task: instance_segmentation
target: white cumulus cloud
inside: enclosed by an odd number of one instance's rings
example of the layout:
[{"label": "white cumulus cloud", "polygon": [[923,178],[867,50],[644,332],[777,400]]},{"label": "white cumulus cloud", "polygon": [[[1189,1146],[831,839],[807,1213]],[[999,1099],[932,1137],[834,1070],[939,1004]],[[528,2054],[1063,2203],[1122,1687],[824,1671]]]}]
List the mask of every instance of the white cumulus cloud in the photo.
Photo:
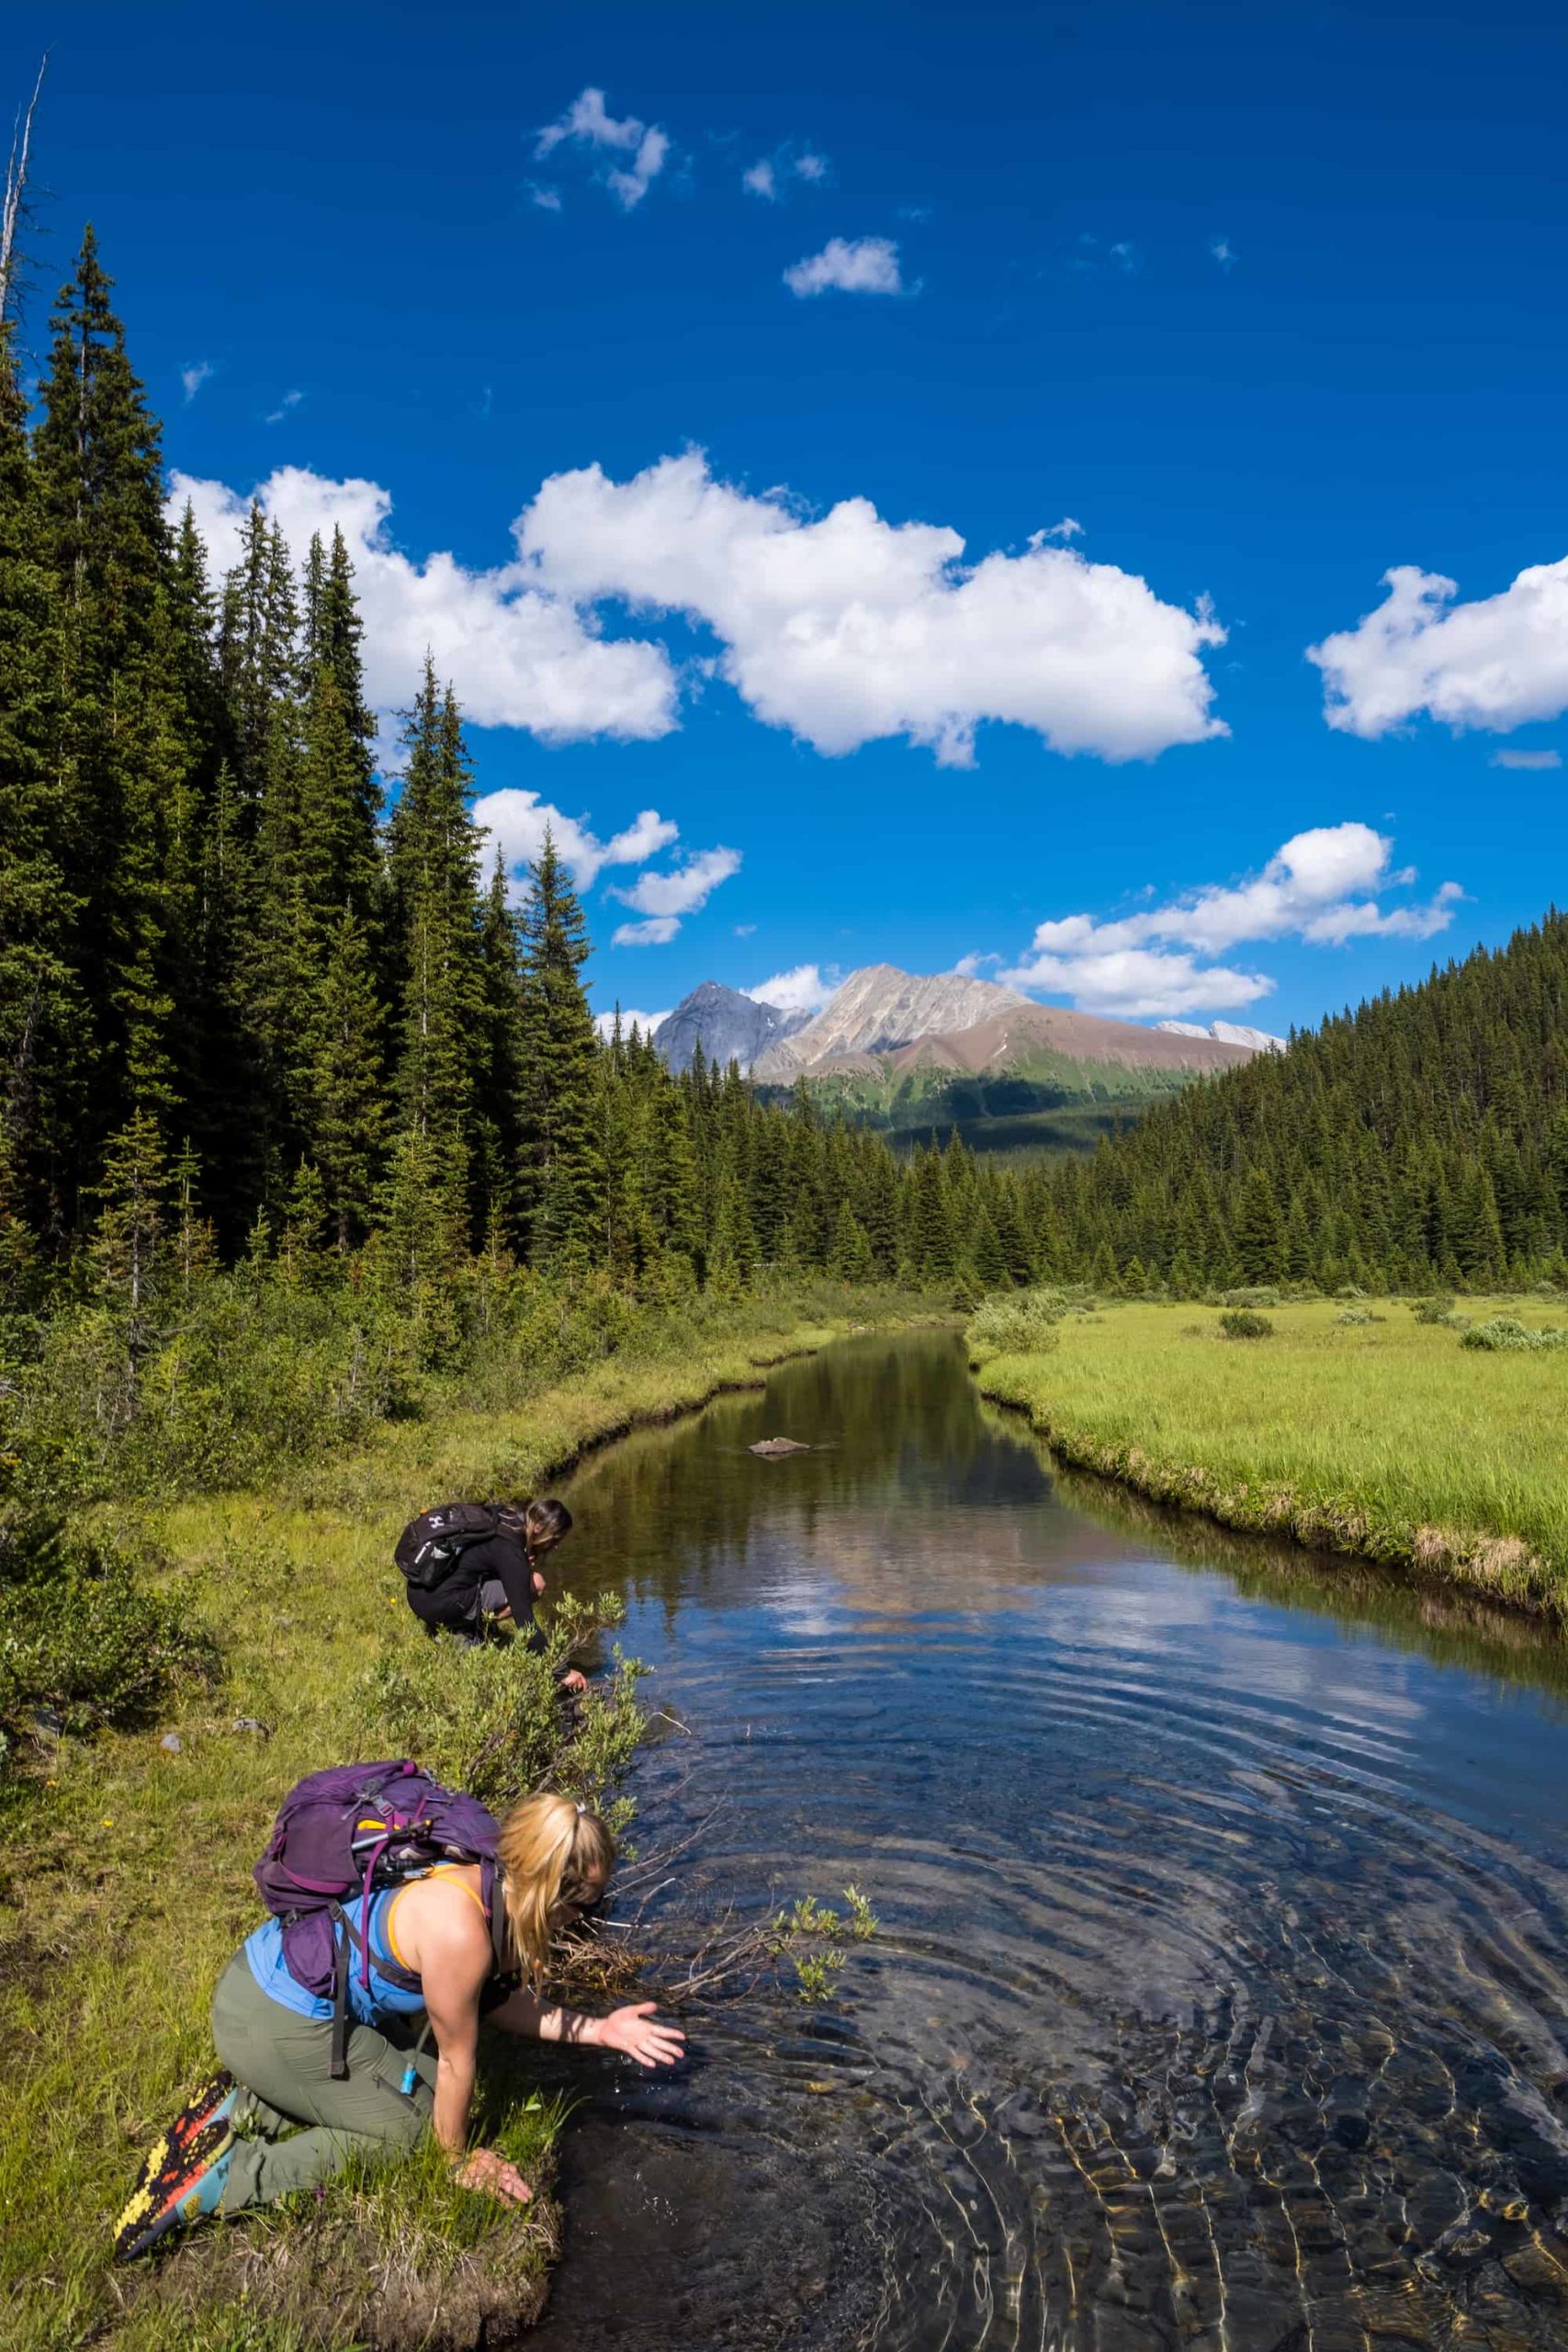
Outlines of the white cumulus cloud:
[{"label": "white cumulus cloud", "polygon": [[1386,601],[1350,629],[1331,635],[1307,651],[1325,677],[1326,721],[1335,729],[1368,739],[1382,737],[1424,712],[1453,728],[1506,732],[1529,721],[1549,719],[1568,708],[1568,562],[1564,560],[1525,568],[1506,589],[1489,598],[1459,604],[1457,582],[1413,566],[1397,566],[1383,575]]},{"label": "white cumulus cloud", "polygon": [[816,963],[800,965],[740,991],[754,1001],[769,1004],[785,1012],[818,1012],[836,991],[838,981],[833,974],[825,975]]},{"label": "white cumulus cloud", "polygon": [[1562,753],[1555,749],[1526,750],[1503,749],[1493,752],[1489,764],[1503,769],[1530,772],[1546,772],[1559,770],[1562,764]]},{"label": "white cumulus cloud", "polygon": [[519,546],[540,587],[579,607],[614,597],[640,607],[681,612],[707,624],[723,643],[718,670],[759,718],[836,755],[876,740],[905,735],[949,764],[969,765],[979,722],[1002,719],[1034,729],[1055,750],[1122,761],[1225,734],[1201,656],[1226,636],[1209,612],[1164,603],[1142,578],[1057,545],[964,561],[962,537],[943,526],[886,523],[865,498],[848,499],[812,521],[783,492],[759,497],[715,479],[700,452],[687,452],[618,483],[595,466],[551,477],[516,524]]},{"label": "white cumulus cloud", "polygon": [[214,364],[205,359],[186,366],[179,370],[185,402],[189,403],[216,372]]},{"label": "white cumulus cloud", "polygon": [[713,891],[738,871],[742,862],[739,853],[724,846],[688,855],[681,865],[662,872],[645,872],[631,888],[615,888],[607,893],[646,919],[639,922],[619,926],[614,935],[614,945],[665,944],[678,933],[682,918],[703,908]]},{"label": "white cumulus cloud", "polygon": [[835,237],[819,253],[796,262],[784,272],[784,282],[798,298],[810,298],[830,290],[896,295],[903,290],[897,245],[888,239],[872,236],[852,241]]},{"label": "white cumulus cloud", "polygon": [[580,888],[591,888],[606,866],[641,865],[679,839],[679,828],[651,808],[639,812],[632,824],[605,842],[593,835],[584,820],[570,817],[547,802],[534,790],[506,788],[478,797],[472,806],[475,821],[485,828],[510,872],[515,873],[540,855],[547,830]]},{"label": "white cumulus cloud", "polygon": [[774,164],[764,157],[750,167],[741,175],[743,187],[749,192],[769,201],[777,201],[777,184]]},{"label": "white cumulus cloud", "polygon": [[[539,582],[533,566],[517,560],[489,571],[471,571],[443,551],[416,561],[396,547],[389,529],[390,494],[368,480],[333,481],[304,469],[283,467],[252,493],[281,528],[297,560],[302,560],[313,532],[344,531],[366,622],[367,691],[376,709],[387,713],[411,703],[428,649],[442,680],[451,679],[468,717],[479,724],[525,728],[547,741],[563,741],[601,735],[642,741],[662,736],[676,725],[676,681],[662,648],[635,639],[607,642],[597,634],[592,616]],[[174,474],[167,512],[175,522],[187,499],[220,573],[236,563],[248,499],[219,482]]]},{"label": "white cumulus cloud", "polygon": [[601,1037],[609,1040],[618,1016],[623,1036],[628,1036],[634,1025],[641,1030],[645,1036],[649,1036],[669,1016],[669,1009],[650,1012],[622,1007],[594,1015],[594,1024]]},{"label": "white cumulus cloud", "polygon": [[[666,132],[632,117],[616,119],[608,113],[603,89],[586,86],[558,120],[538,132],[534,153],[542,160],[566,142],[588,150],[599,160],[603,181],[627,211],[637,207],[668,160],[671,146]],[[618,153],[631,158],[626,165],[613,164],[608,159]]]},{"label": "white cumulus cloud", "polygon": [[1206,960],[1248,944],[1291,936],[1314,944],[1338,944],[1367,936],[1429,937],[1448,927],[1462,892],[1456,883],[1445,882],[1430,900],[1383,906],[1384,894],[1414,884],[1415,870],[1392,868],[1392,842],[1363,823],[1349,822],[1306,831],[1286,842],[1258,874],[1235,885],[1209,886],[1129,915],[1103,922],[1084,912],[1044,922],[1036,927],[1028,956],[998,976],[1007,986],[1070,997],[1081,1009],[1124,1018],[1231,1009],[1271,993],[1275,982],[1267,974]]},{"label": "white cumulus cloud", "polygon": [[1236,256],[1228,238],[1218,236],[1211,240],[1208,249],[1211,256],[1222,269],[1227,271],[1234,266]]},{"label": "white cumulus cloud", "polygon": [[795,157],[793,167],[797,175],[811,184],[818,184],[825,178],[828,169],[827,159],[816,152],[807,151]]}]

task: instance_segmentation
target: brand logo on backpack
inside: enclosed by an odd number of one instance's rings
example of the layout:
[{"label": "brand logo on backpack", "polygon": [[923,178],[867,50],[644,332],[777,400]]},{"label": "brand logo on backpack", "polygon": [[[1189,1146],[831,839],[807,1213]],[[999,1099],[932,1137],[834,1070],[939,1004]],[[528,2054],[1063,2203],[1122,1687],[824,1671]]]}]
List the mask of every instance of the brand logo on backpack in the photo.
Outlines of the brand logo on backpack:
[{"label": "brand logo on backpack", "polygon": [[410,1583],[425,1590],[434,1590],[445,1581],[464,1551],[496,1535],[507,1517],[501,1506],[470,1502],[456,1502],[428,1510],[411,1522],[399,1539],[393,1559]]}]

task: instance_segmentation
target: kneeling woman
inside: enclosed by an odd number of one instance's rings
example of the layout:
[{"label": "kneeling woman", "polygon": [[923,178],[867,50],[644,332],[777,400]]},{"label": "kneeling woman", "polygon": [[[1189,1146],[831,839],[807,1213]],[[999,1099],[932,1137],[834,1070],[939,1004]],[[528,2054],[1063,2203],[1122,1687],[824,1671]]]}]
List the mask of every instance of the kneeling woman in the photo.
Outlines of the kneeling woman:
[{"label": "kneeling woman", "polygon": [[[288,1973],[277,1918],[260,1927],[229,1962],[215,1992],[211,2019],[224,2075],[190,2106],[162,2143],[120,2228],[116,2247],[123,2259],[142,2252],[171,2229],[211,2213],[238,2214],[329,2179],[355,2153],[413,2148],[428,2122],[465,2185],[520,2205],[532,2192],[513,2165],[493,2149],[467,2147],[481,2006],[497,1964],[478,1864],[438,1864],[426,1874],[381,1892],[371,1902],[369,1984],[351,1968],[346,2076],[332,2075],[333,2004],[310,1993]],[[543,2003],[526,1985],[542,1980],[554,1937],[604,1893],[615,1854],[604,1823],[558,1794],[525,1798],[502,1822],[494,1899],[504,1903],[511,1944],[525,1984],[483,2010],[488,2023],[512,2033],[620,2052],[647,2068],[672,2063],[683,2052],[682,2032],[654,2018],[654,2003],[629,2005],[599,2018]],[[418,1980],[418,1991],[401,1989],[378,1972],[378,1960]],[[434,2059],[412,2045],[426,2013],[436,2046]]]}]

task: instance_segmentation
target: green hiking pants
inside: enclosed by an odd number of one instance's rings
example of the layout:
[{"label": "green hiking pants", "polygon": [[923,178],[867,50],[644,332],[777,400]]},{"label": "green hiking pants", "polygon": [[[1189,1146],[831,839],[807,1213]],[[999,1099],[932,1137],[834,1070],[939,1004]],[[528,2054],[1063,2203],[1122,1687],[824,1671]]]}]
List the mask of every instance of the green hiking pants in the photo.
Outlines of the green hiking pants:
[{"label": "green hiking pants", "polygon": [[[427,2126],[432,2112],[436,2063],[434,2053],[412,2054],[412,2037],[400,2046],[377,2030],[351,2020],[346,2050],[347,2076],[334,2081],[330,2073],[332,2023],[301,2017],[270,1997],[256,1983],[243,1951],[233,1956],[218,1984],[211,2009],[219,2059],[243,2086],[233,2120],[237,2130],[221,2210],[228,2214],[267,2204],[333,2177],[355,2152],[412,2151]],[[418,2070],[412,2093],[405,2095],[399,2086],[411,2061]]]}]

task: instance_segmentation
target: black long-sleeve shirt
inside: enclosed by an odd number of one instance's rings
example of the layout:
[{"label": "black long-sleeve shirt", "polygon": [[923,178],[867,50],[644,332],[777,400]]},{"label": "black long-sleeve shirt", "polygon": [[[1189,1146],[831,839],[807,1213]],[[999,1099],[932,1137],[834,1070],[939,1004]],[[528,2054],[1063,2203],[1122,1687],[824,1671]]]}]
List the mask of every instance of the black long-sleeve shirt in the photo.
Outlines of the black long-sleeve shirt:
[{"label": "black long-sleeve shirt", "polygon": [[479,1616],[481,1586],[494,1578],[505,1591],[516,1634],[536,1650],[543,1647],[544,1638],[534,1616],[532,1574],[524,1545],[519,1538],[502,1532],[465,1547],[445,1581],[428,1591],[412,1584],[407,1588],[411,1606],[424,1623],[463,1631],[476,1626]]}]

